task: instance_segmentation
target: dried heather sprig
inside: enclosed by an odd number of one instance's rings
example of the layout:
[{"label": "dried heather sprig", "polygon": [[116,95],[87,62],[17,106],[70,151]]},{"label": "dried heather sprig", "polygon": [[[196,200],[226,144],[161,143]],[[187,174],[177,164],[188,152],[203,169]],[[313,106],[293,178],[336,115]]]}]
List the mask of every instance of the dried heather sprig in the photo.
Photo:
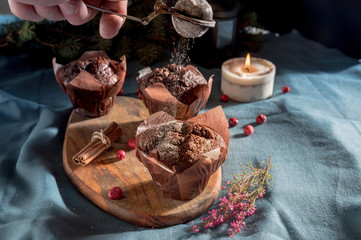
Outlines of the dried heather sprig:
[{"label": "dried heather sprig", "polygon": [[253,167],[251,163],[244,165],[240,164],[243,168],[241,174],[237,175],[233,174],[234,180],[232,183],[229,179],[226,185],[221,187],[223,190],[227,190],[227,195],[219,199],[218,207],[209,211],[209,215],[204,218],[202,216],[202,224],[192,226],[192,231],[199,232],[202,227],[205,230],[209,228],[214,228],[222,223],[226,222],[231,226],[228,230],[229,237],[232,238],[244,228],[245,224],[244,219],[255,212],[256,208],[255,201],[264,195],[266,186],[269,186],[272,179],[270,172],[272,168],[271,157],[270,155],[265,167],[261,168],[264,162],[261,163],[257,168]]}]

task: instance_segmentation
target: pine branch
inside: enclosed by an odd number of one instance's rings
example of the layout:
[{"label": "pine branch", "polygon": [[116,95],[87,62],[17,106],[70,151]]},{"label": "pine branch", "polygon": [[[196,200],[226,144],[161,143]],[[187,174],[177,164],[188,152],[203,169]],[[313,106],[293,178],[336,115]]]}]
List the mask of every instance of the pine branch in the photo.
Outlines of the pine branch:
[{"label": "pine branch", "polygon": [[35,36],[36,38],[36,34],[35,29],[36,31],[36,26],[35,24],[31,22],[25,21],[22,27],[21,28],[18,32],[19,37],[20,41],[24,42],[32,40]]}]

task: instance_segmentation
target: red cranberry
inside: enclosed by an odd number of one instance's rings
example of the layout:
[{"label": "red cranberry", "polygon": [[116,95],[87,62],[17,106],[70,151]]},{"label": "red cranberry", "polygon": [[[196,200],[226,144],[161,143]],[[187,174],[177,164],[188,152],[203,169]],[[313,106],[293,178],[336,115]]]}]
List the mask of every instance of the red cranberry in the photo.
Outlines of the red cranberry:
[{"label": "red cranberry", "polygon": [[133,138],[128,141],[128,145],[131,149],[135,149],[136,143],[136,142],[135,138]]},{"label": "red cranberry", "polygon": [[124,91],[123,90],[122,88],[118,93],[117,95],[120,96],[122,96]]},{"label": "red cranberry", "polygon": [[234,126],[238,125],[239,122],[238,119],[237,119],[233,117],[229,119],[229,125],[230,127],[234,127]]},{"label": "red cranberry", "polygon": [[258,124],[261,124],[266,122],[267,120],[267,118],[265,114],[261,114],[257,116],[256,121]]},{"label": "red cranberry", "polygon": [[116,155],[119,160],[121,160],[125,158],[125,154],[126,155],[124,150],[120,150],[116,153],[118,154]]},{"label": "red cranberry", "polygon": [[222,102],[228,102],[229,100],[229,99],[228,95],[224,94],[222,94],[220,98]]},{"label": "red cranberry", "polygon": [[123,196],[123,192],[120,187],[115,187],[111,188],[108,192],[108,197],[113,200],[115,200],[119,199]]},{"label": "red cranberry", "polygon": [[283,93],[287,93],[290,92],[290,87],[288,86],[284,86],[280,89],[282,89]]},{"label": "red cranberry", "polygon": [[248,125],[242,130],[244,130],[244,134],[247,136],[251,135],[254,131],[254,127],[252,125]]},{"label": "red cranberry", "polygon": [[136,90],[136,92],[138,96],[139,99],[142,99],[142,96],[139,86]]}]

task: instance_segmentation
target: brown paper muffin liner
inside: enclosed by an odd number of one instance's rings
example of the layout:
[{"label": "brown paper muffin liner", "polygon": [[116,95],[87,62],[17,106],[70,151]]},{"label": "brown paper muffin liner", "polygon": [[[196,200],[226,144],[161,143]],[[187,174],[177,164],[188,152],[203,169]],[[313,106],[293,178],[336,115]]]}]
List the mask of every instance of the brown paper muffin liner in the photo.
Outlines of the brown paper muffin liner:
[{"label": "brown paper muffin liner", "polygon": [[202,155],[198,161],[190,167],[179,173],[174,171],[163,164],[156,159],[150,156],[138,148],[140,137],[148,129],[167,122],[175,120],[175,118],[164,112],[158,112],[150,116],[141,123],[138,127],[136,135],[136,154],[138,158],[148,169],[156,186],[163,192],[166,197],[178,200],[189,200],[198,196],[205,188],[211,175],[223,164],[226,159],[228,150],[230,136],[228,128],[228,122],[224,114],[222,107],[218,106],[200,115],[188,120],[189,121],[200,124],[209,128],[220,134],[224,141],[224,145]]},{"label": "brown paper muffin liner", "polygon": [[[186,120],[191,118],[197,115],[201,110],[205,108],[210,95],[213,81],[213,74],[209,79],[207,85],[199,85],[192,90],[190,94],[197,99],[188,105],[183,103],[171,94],[165,86],[161,83],[157,83],[153,84],[145,89],[142,93],[142,99],[150,114],[157,113],[155,112],[161,111],[165,112],[179,120]],[[149,67],[140,71],[138,79],[146,78],[152,71]],[[191,65],[185,67],[186,69],[198,72],[201,75],[197,68]]]},{"label": "brown paper muffin liner", "polygon": [[[103,84],[95,79],[91,74],[84,70],[79,73],[73,80],[67,81],[61,77],[60,71],[63,71],[63,65],[57,63],[54,57],[52,61],[55,77],[58,83],[63,90],[69,97],[76,112],[84,116],[95,117],[103,116],[109,113],[113,105],[116,95],[121,89],[123,85],[126,74],[126,59],[124,55],[120,59],[120,66],[117,70],[118,80],[114,85]],[[93,57],[102,56],[108,59],[111,59],[102,51],[86,51],[78,60],[86,60]]]}]

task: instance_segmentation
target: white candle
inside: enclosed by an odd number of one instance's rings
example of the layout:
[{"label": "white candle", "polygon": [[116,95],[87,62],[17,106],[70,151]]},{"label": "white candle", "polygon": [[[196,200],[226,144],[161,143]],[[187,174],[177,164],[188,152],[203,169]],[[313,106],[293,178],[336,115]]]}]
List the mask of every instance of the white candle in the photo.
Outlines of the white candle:
[{"label": "white candle", "polygon": [[246,63],[247,59],[243,57],[239,58],[233,58],[228,60],[222,64],[222,74],[221,91],[235,101],[244,102],[249,102],[261,100],[271,97],[273,93],[273,89],[275,73],[275,68],[274,64],[264,59],[258,58],[250,58],[249,55],[250,63]]}]

